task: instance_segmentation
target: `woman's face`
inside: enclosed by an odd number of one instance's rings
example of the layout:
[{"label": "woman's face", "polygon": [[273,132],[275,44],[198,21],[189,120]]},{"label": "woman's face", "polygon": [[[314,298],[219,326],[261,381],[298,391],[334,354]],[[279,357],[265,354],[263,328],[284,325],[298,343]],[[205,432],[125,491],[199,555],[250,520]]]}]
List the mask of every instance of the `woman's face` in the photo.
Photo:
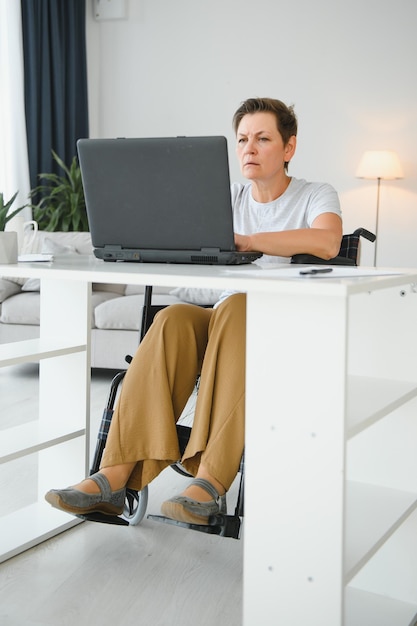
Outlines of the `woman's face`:
[{"label": "woman's face", "polygon": [[242,174],[249,180],[267,183],[285,174],[284,163],[290,161],[295,151],[296,136],[292,136],[285,147],[281,134],[277,128],[275,114],[268,112],[258,112],[252,114],[248,114],[243,117],[238,127],[237,134],[237,152]]}]

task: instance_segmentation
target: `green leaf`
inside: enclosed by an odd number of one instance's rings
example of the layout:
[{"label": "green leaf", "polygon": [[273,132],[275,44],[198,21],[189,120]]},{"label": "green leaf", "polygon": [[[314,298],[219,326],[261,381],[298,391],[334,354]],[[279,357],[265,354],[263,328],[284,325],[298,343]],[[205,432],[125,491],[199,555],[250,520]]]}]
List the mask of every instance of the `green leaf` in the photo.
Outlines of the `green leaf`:
[{"label": "green leaf", "polygon": [[15,200],[19,192],[16,192],[8,202],[4,203],[4,197],[3,193],[0,193],[0,231],[4,231],[7,223],[10,220],[26,207],[28,205],[24,205],[16,209],[10,213],[9,211]]},{"label": "green leaf", "polygon": [[41,229],[51,231],[61,230],[68,231],[89,231],[80,167],[75,155],[68,167],[56,153],[52,151],[53,158],[62,170],[62,175],[54,173],[43,173],[39,175],[40,184],[30,192],[32,200],[40,199],[32,206],[34,218],[38,222]]}]

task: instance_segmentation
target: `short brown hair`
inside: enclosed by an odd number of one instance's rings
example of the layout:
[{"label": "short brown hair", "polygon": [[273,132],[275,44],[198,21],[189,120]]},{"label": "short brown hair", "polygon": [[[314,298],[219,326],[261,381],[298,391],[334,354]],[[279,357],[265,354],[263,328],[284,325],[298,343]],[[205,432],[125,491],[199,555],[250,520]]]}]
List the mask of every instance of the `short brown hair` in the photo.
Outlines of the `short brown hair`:
[{"label": "short brown hair", "polygon": [[245,115],[260,112],[272,112],[276,117],[278,132],[279,130],[285,146],[287,144],[291,136],[297,135],[297,119],[295,114],[293,105],[289,106],[279,100],[268,98],[251,98],[244,101],[237,110],[233,117],[233,127],[236,135],[240,122]]}]

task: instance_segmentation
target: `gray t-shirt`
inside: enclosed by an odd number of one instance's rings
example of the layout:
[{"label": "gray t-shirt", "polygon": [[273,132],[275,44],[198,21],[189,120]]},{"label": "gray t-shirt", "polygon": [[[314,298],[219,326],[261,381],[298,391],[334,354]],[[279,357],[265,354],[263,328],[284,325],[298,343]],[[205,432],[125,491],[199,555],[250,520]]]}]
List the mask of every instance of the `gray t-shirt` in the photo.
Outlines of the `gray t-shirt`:
[{"label": "gray t-shirt", "polygon": [[[266,203],[259,203],[252,198],[251,183],[244,184],[234,183],[231,188],[234,227],[234,231],[239,234],[248,235],[258,232],[274,232],[306,228],[310,228],[317,217],[321,214],[330,212],[341,216],[341,212],[339,200],[337,193],[333,187],[326,183],[314,183],[301,179],[291,178],[289,185],[284,193],[274,201]],[[268,264],[289,263],[290,259],[286,257],[263,255],[255,263],[262,266],[268,266]],[[236,292],[232,291],[224,291],[216,304],[215,308],[226,298]]]},{"label": "gray t-shirt", "polygon": [[[252,198],[251,183],[243,185],[238,183],[233,184],[231,188],[234,226],[234,231],[239,234],[248,235],[258,232],[274,232],[306,228],[310,228],[317,217],[321,214],[329,212],[341,216],[340,204],[337,193],[331,185],[324,183],[313,183],[300,179],[292,178],[285,192],[274,201],[266,203],[259,203]],[[285,257],[263,255],[257,263],[288,263],[289,259]]]}]

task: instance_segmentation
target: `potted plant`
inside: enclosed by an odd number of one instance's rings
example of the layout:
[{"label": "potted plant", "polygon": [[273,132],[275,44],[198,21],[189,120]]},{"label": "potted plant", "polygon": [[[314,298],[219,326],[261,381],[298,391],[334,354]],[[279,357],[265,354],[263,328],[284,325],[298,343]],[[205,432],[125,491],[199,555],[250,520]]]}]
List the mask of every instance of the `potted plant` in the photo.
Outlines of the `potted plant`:
[{"label": "potted plant", "polygon": [[61,231],[65,232],[74,231],[88,232],[89,228],[85,205],[84,193],[80,168],[75,156],[68,168],[59,156],[52,150],[53,158],[63,171],[62,175],[51,173],[43,173],[39,175],[40,179],[45,182],[31,191],[31,198],[41,198],[38,202],[32,205],[33,217],[38,223],[39,229],[51,232],[56,231]]},{"label": "potted plant", "polygon": [[18,192],[16,192],[8,202],[4,203],[4,194],[0,192],[0,263],[8,264],[17,262],[17,232],[13,231],[5,232],[6,224],[21,211],[25,208],[26,205],[18,208],[10,213],[8,213],[17,196]]}]

